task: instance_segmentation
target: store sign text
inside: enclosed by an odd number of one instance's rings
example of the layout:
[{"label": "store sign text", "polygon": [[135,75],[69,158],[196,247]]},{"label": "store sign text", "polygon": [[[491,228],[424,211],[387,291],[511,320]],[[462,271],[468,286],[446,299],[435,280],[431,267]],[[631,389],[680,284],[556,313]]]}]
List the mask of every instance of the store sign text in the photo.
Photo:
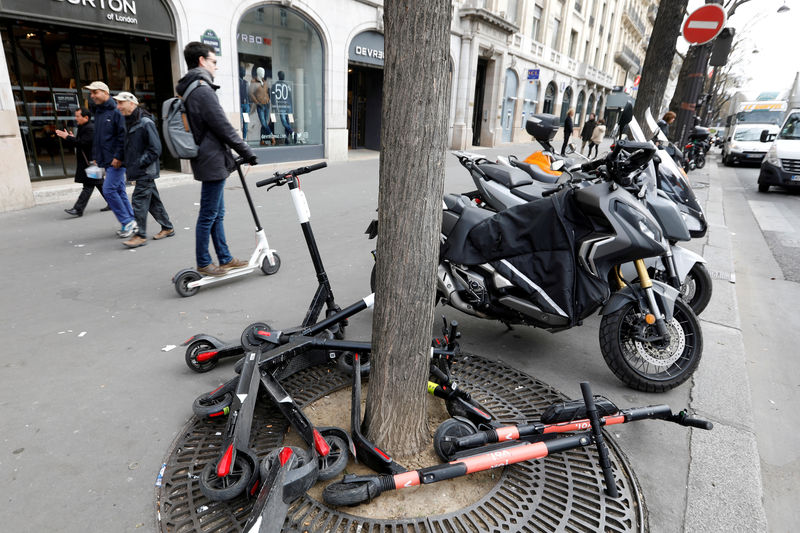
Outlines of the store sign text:
[{"label": "store sign text", "polygon": [[360,55],[380,60],[384,60],[384,51],[380,49],[375,49],[362,46],[356,46],[354,51],[356,55]]},{"label": "store sign text", "polygon": [[78,6],[88,7],[105,11],[109,10],[113,12],[105,14],[107,20],[112,21],[122,22],[130,24],[138,24],[135,0],[53,0],[57,2],[67,3]]},{"label": "store sign text", "polygon": [[237,39],[244,43],[247,43],[260,45],[271,46],[271,40],[272,39],[256,35],[246,34],[237,34]]}]

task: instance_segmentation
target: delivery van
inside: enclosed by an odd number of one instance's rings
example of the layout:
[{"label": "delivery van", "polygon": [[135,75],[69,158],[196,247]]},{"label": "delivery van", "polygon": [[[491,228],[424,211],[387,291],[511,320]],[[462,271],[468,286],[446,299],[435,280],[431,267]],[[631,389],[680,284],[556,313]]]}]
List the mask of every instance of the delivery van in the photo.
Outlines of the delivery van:
[{"label": "delivery van", "polygon": [[793,109],[788,114],[777,134],[772,134],[769,129],[762,130],[760,140],[766,142],[772,141],[762,164],[758,179],[758,192],[767,192],[772,185],[784,187],[800,187],[800,109]]},{"label": "delivery van", "polygon": [[787,105],[785,101],[756,101],[740,103],[738,112],[728,118],[728,123],[722,148],[722,159],[724,164],[728,166],[742,162],[761,163],[770,147],[770,143],[761,141],[761,134],[762,130],[768,130],[770,135],[775,135],[786,113]]}]

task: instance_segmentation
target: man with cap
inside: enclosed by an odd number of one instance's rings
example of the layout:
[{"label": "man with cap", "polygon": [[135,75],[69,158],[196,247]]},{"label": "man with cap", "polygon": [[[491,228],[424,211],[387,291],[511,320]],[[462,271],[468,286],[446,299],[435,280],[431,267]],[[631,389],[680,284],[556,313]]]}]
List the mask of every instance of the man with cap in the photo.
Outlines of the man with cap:
[{"label": "man with cap", "polygon": [[130,238],[136,230],[136,223],[133,211],[127,196],[125,188],[125,169],[123,164],[125,135],[125,122],[114,100],[110,96],[109,88],[104,82],[96,81],[85,87],[90,91],[90,97],[93,103],[92,110],[95,117],[95,132],[93,148],[93,158],[96,164],[105,169],[106,175],[102,193],[121,225],[121,230],[117,233],[120,238]]},{"label": "man with cap", "polygon": [[128,181],[135,181],[135,187],[131,199],[132,206],[138,229],[129,240],[124,241],[124,245],[130,248],[136,248],[146,244],[146,226],[148,211],[161,226],[161,231],[152,238],[158,240],[173,236],[175,232],[162,202],[154,180],[159,177],[159,159],[162,148],[158,133],[151,114],[146,110],[138,106],[138,99],[132,93],[124,91],[113,97],[120,112],[125,117],[126,133],[124,151],[124,164]]}]

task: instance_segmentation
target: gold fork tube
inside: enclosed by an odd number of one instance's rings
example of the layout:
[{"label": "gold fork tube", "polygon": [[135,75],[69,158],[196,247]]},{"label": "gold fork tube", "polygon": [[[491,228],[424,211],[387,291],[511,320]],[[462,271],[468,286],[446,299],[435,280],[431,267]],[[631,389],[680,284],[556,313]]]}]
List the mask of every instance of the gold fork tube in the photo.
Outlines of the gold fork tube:
[{"label": "gold fork tube", "polygon": [[645,289],[652,287],[652,282],[644,262],[643,259],[636,259],[634,263],[639,278],[640,286]]}]

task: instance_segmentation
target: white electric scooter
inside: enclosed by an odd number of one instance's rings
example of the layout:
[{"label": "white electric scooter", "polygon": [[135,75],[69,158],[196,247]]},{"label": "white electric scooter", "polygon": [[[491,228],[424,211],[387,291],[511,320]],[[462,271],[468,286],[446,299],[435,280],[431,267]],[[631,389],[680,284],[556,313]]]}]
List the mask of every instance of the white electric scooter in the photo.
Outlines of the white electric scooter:
[{"label": "white electric scooter", "polygon": [[270,248],[266,236],[256,212],[251,196],[240,166],[244,163],[244,158],[237,158],[235,162],[242,186],[256,226],[256,246],[246,266],[232,269],[222,276],[203,276],[196,269],[190,268],[179,271],[172,279],[177,293],[183,297],[193,296],[201,287],[215,283],[229,280],[249,274],[259,269],[266,275],[271,275],[278,272],[281,264],[279,256],[276,251]]}]

